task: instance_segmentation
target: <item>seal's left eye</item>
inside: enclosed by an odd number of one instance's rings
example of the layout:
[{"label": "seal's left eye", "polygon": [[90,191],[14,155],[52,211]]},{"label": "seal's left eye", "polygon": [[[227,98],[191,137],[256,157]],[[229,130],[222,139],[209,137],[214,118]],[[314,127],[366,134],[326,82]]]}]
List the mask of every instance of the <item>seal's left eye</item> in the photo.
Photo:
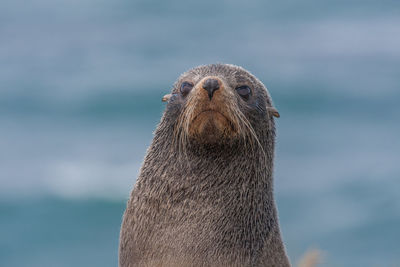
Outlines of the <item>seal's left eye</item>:
[{"label": "seal's left eye", "polygon": [[251,93],[251,91],[250,87],[249,87],[245,85],[244,86],[240,86],[236,88],[237,93],[243,98],[243,99],[248,100]]},{"label": "seal's left eye", "polygon": [[185,96],[190,92],[193,87],[193,84],[189,82],[186,82],[186,81],[182,83],[180,89],[181,94],[184,96]]}]

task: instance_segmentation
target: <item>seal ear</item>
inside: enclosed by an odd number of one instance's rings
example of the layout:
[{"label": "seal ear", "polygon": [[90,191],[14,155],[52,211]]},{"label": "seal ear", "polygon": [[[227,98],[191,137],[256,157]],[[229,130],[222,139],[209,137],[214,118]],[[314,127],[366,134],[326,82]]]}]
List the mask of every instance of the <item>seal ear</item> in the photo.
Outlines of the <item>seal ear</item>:
[{"label": "seal ear", "polygon": [[166,94],[168,95],[164,95],[162,99],[162,102],[166,102],[169,101],[170,97],[171,99],[171,94]]},{"label": "seal ear", "polygon": [[281,117],[280,116],[280,115],[277,109],[273,107],[267,107],[267,111],[273,116],[277,118]]}]

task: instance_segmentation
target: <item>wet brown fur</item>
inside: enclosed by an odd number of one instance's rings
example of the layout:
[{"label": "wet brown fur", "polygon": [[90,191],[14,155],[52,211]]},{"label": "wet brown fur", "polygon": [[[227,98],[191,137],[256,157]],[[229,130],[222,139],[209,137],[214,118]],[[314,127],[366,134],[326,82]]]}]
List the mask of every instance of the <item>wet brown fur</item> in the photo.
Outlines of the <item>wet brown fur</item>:
[{"label": "wet brown fur", "polygon": [[[246,70],[237,66],[224,64],[215,64],[197,67],[181,75],[173,87],[171,95],[163,97],[169,102],[158,126],[152,143],[148,150],[137,181],[127,205],[121,229],[119,255],[119,263],[121,267],[132,266],[290,266],[281,237],[277,212],[273,195],[273,179],[272,175],[275,137],[275,129],[273,116],[277,114],[267,90],[261,82]],[[202,85],[204,79],[210,77],[218,79],[220,86],[210,101]],[[253,91],[248,101],[243,100],[237,93],[235,87],[247,84]],[[192,91],[186,96],[182,96],[179,91],[182,81],[188,81],[194,84]]]}]

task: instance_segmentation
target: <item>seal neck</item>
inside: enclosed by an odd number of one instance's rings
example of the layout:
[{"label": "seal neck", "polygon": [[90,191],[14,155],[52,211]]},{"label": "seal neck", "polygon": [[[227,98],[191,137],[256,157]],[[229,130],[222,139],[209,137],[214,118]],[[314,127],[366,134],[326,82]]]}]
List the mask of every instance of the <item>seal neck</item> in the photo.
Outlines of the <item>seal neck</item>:
[{"label": "seal neck", "polygon": [[[262,208],[263,205],[273,205],[273,181],[272,177],[273,163],[273,145],[268,148],[266,143],[262,146],[252,146],[243,142],[221,145],[204,145],[193,143],[186,150],[178,151],[173,143],[167,142],[156,137],[149,151],[142,168],[138,184],[147,184],[154,194],[162,198],[161,194],[168,195],[168,199],[173,199],[176,194],[180,200],[189,199],[203,202],[216,202],[220,200],[229,201],[233,199],[237,199],[237,204],[246,203]],[[146,176],[146,180],[140,178]]]},{"label": "seal neck", "polygon": [[[168,142],[167,136],[156,132],[153,142],[149,149],[130,200],[131,206],[136,202],[145,215],[151,210],[157,210],[145,223],[149,224],[161,221],[167,224],[171,229],[179,229],[183,223],[192,227],[194,232],[204,240],[212,240],[213,245],[220,244],[228,256],[233,248],[241,248],[240,251],[245,251],[246,258],[254,258],[273,246],[283,247],[280,235],[277,212],[273,196],[273,181],[272,177],[274,144],[274,134],[260,141],[260,145],[255,146],[242,142],[220,145],[206,146],[194,143],[184,151],[178,151],[172,142]],[[207,243],[202,243],[197,240],[191,242],[187,241],[188,236],[184,233],[175,237],[183,243],[187,242],[189,248],[192,244],[208,247]]]}]

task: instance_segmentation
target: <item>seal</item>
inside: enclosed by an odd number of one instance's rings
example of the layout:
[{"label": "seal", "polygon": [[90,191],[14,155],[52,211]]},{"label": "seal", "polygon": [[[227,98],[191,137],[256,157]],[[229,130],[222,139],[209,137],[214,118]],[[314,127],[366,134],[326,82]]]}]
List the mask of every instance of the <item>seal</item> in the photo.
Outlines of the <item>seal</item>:
[{"label": "seal", "polygon": [[275,135],[274,117],[279,117],[277,110],[273,107],[272,100],[265,86],[254,76],[243,68],[227,64],[214,64],[196,67],[181,75],[174,85],[171,94],[164,96],[163,100],[168,102],[144,161],[138,178],[127,204],[121,228],[119,252],[119,267],[131,266],[290,266],[281,237],[276,206],[273,194],[273,166]]}]

